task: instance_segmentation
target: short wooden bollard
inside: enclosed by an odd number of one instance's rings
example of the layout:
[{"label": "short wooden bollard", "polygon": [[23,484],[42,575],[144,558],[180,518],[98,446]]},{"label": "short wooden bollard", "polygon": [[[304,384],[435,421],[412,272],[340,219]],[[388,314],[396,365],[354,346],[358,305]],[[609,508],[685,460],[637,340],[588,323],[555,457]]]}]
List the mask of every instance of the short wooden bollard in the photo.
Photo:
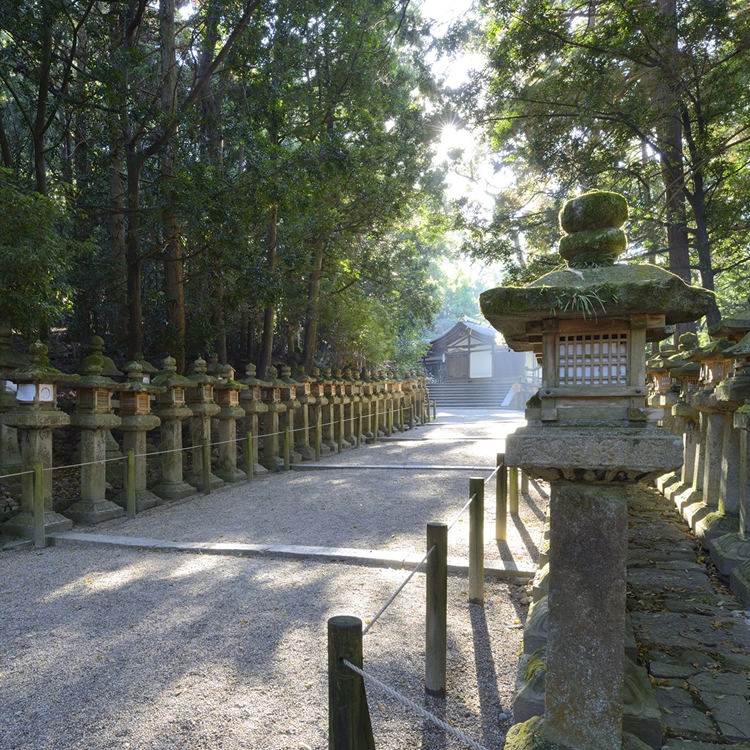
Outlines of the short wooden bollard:
[{"label": "short wooden bollard", "polygon": [[205,495],[211,494],[211,451],[210,440],[204,437],[202,447],[202,471],[203,493]]},{"label": "short wooden bollard", "polygon": [[513,515],[519,515],[519,482],[518,475],[519,471],[518,467],[510,467],[509,472],[509,512]]},{"label": "short wooden bollard", "polygon": [[362,443],[363,431],[363,421],[361,411],[359,411],[356,418],[356,447],[360,447]]},{"label": "short wooden bollard", "polygon": [[521,494],[529,494],[529,476],[525,471],[521,470]]},{"label": "short wooden bollard", "polygon": [[339,454],[343,452],[344,438],[344,410],[342,405],[339,411],[338,427],[337,442],[338,452]]},{"label": "short wooden bollard", "polygon": [[480,477],[469,479],[469,494],[473,499],[469,507],[470,514],[469,543],[469,602],[477,604],[483,604],[484,598],[484,479]]},{"label": "short wooden bollard", "polygon": [[409,406],[409,428],[410,430],[414,428],[414,406],[412,402]]},{"label": "short wooden bollard", "polygon": [[428,523],[427,528],[427,550],[434,549],[426,561],[426,603],[425,690],[432,695],[444,697],[446,693],[447,653],[447,550],[448,528],[446,523]]},{"label": "short wooden bollard", "polygon": [[495,539],[500,541],[505,541],[507,537],[507,469],[505,465],[505,454],[498,452],[496,460],[497,469],[496,476],[496,504],[495,527]]},{"label": "short wooden bollard", "polygon": [[361,669],[363,665],[362,636],[362,621],[358,618],[350,616],[336,616],[328,619],[328,674],[329,696],[329,750],[374,750],[375,746],[363,678],[342,664],[344,659]]},{"label": "short wooden bollard", "polygon": [[380,412],[377,399],[373,401],[374,417],[373,440],[376,443],[378,439],[379,427],[379,414]]},{"label": "short wooden bollard", "polygon": [[284,470],[289,472],[290,468],[290,449],[291,437],[288,425],[287,424],[284,428],[282,436],[283,446],[283,452]]},{"label": "short wooden bollard", "polygon": [[403,402],[400,402],[399,407],[399,429],[400,433],[405,433],[404,412],[404,407]]},{"label": "short wooden bollard", "polygon": [[436,420],[436,413],[437,409],[436,402],[437,401],[433,400],[432,405],[433,411],[432,415],[433,421]]},{"label": "short wooden bollard", "polygon": [[35,548],[42,548],[46,547],[45,523],[44,478],[44,469],[42,461],[37,461],[32,463],[33,479],[33,514],[34,536],[34,544]]},{"label": "short wooden bollard", "polygon": [[244,459],[243,463],[247,481],[252,481],[254,477],[255,463],[254,456],[253,433],[249,433],[244,436]]},{"label": "short wooden bollard", "polygon": [[128,449],[126,453],[126,467],[125,480],[126,502],[126,514],[128,519],[133,520],[136,518],[136,500],[135,477],[135,453],[133,449]]}]

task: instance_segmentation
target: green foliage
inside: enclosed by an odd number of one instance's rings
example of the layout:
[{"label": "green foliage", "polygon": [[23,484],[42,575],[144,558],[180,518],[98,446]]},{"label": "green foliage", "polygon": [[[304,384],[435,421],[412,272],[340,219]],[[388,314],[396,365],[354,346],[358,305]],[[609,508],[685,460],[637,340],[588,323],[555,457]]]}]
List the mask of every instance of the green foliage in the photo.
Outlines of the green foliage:
[{"label": "green foliage", "polygon": [[0,170],[0,319],[27,334],[38,331],[58,318],[68,305],[64,278],[71,259],[71,249],[66,238],[66,221],[64,211],[51,200],[18,184],[8,170]]}]

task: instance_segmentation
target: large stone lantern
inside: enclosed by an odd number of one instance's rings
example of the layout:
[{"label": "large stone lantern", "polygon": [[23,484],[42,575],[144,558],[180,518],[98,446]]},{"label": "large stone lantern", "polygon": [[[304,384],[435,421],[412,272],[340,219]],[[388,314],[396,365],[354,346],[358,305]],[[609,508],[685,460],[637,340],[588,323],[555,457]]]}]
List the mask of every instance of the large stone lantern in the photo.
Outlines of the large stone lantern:
[{"label": "large stone lantern", "polygon": [[[134,479],[136,506],[136,511],[140,512],[160,504],[162,499],[147,489],[147,433],[160,425],[160,418],[151,413],[151,398],[157,394],[165,392],[165,388],[150,384],[150,375],[144,374],[143,366],[140,361],[130,361],[123,367],[129,381],[119,387],[119,398],[120,406],[119,415],[121,420],[120,429],[123,433],[123,446],[125,451],[134,451]],[[124,507],[127,505],[127,495],[124,490],[115,497],[115,502]]]},{"label": "large stone lantern", "polygon": [[218,433],[219,438],[217,475],[227,483],[232,483],[246,479],[247,475],[237,467],[237,431],[236,424],[238,419],[244,419],[245,411],[240,405],[241,392],[250,388],[250,386],[234,380],[234,372],[230,365],[223,365],[220,371],[221,378],[215,385],[217,402],[220,408],[217,416],[219,424]]},{"label": "large stone lantern", "polygon": [[[186,377],[197,386],[185,392],[187,403],[192,413],[192,417],[190,421],[190,433],[191,443],[193,447],[191,472],[187,478],[188,482],[200,490],[205,491],[203,473],[203,446],[204,440],[211,440],[211,419],[220,412],[221,406],[214,401],[216,378],[208,374],[206,361],[199,357],[193,364],[193,373]],[[209,481],[211,490],[217,489],[224,485],[224,480],[212,473],[209,466]]]},{"label": "large stone lantern", "polygon": [[191,417],[193,413],[186,404],[186,389],[198,387],[197,384],[176,373],[176,359],[167,356],[162,362],[162,370],[151,381],[153,385],[165,388],[162,392],[158,393],[155,413],[161,420],[161,477],[159,482],[153,489],[154,493],[163,499],[170,500],[177,500],[195,493],[195,487],[183,480],[182,421]]},{"label": "large stone lantern", "polygon": [[[566,234],[560,242],[560,252],[569,268],[552,272],[522,288],[506,287],[489,290],[480,295],[483,313],[515,351],[535,351],[542,361],[543,379],[534,408],[527,411],[528,424],[506,439],[506,462],[521,468],[531,477],[551,482],[548,619],[545,714],[513,728],[507,737],[506,750],[551,746],[565,750],[614,750],[624,745],[623,719],[627,521],[627,485],[656,477],[681,465],[682,440],[648,421],[646,407],[645,343],[665,338],[671,325],[694,320],[708,310],[710,293],[687,286],[680,278],[654,265],[615,265],[627,242],[621,227],[627,218],[627,205],[623,197],[612,193],[589,193],[567,203],[559,217]],[[644,747],[637,739],[628,737],[631,747]]]},{"label": "large stone lantern", "polygon": [[[52,484],[52,430],[70,424],[70,417],[57,408],[57,389],[59,384],[74,384],[80,376],[62,373],[50,365],[47,354],[47,346],[38,341],[30,347],[29,356],[30,362],[27,366],[7,374],[6,378],[17,385],[16,406],[4,415],[3,423],[18,431],[20,452],[23,466],[28,469],[36,462],[43,463],[44,534],[68,530],[72,527],[72,521],[53,511]],[[13,536],[34,537],[33,503],[33,477],[27,474],[22,477],[21,488],[21,512],[2,525],[3,532]]]},{"label": "large stone lantern", "polygon": [[243,422],[243,432],[245,436],[250,436],[250,449],[252,454],[251,459],[253,467],[253,474],[263,474],[268,472],[258,461],[259,414],[267,412],[268,408],[267,404],[263,403],[262,386],[268,385],[256,377],[256,366],[250,362],[246,367],[246,377],[241,382],[249,387],[240,393],[240,402],[245,414]]},{"label": "large stone lantern", "polygon": [[80,444],[81,475],[81,498],[65,511],[65,515],[76,523],[93,524],[100,523],[123,515],[123,509],[106,498],[106,476],[107,436],[111,437],[110,430],[120,426],[122,419],[113,412],[112,394],[120,388],[119,384],[102,374],[103,358],[99,353],[85,357],[78,372],[83,376],[77,383],[76,410],[69,423],[81,430]]}]

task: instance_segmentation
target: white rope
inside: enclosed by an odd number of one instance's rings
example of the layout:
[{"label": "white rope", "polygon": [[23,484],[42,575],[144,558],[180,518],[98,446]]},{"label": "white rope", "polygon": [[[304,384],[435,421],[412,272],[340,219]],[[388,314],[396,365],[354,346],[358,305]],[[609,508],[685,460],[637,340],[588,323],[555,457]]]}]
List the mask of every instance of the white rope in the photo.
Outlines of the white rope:
[{"label": "white rope", "polygon": [[497,466],[491,474],[486,478],[484,483],[487,484],[498,471],[501,467],[502,466]]},{"label": "white rope", "polygon": [[469,499],[453,520],[448,526],[448,532],[455,525],[468,507],[474,500],[478,494],[474,493]]},{"label": "white rope", "polygon": [[416,573],[422,566],[428,558],[432,552],[436,549],[436,545],[433,545],[426,553],[422,559],[406,578],[386,603],[380,610],[371,620],[363,630],[363,636],[365,635],[400,593]]},{"label": "white rope", "polygon": [[379,688],[388,695],[395,700],[410,708],[427,720],[432,722],[476,750],[488,750],[470,738],[463,731],[451,726],[409,699],[402,696],[383,682],[353,665],[347,659],[343,658],[342,663],[350,669],[361,676],[366,682],[370,682]]}]

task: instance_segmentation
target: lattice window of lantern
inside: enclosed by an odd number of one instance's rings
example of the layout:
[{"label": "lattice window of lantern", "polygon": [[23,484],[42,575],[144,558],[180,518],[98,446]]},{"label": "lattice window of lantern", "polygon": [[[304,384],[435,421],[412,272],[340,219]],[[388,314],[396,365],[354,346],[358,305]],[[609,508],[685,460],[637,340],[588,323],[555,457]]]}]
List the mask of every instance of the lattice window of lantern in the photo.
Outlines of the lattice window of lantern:
[{"label": "lattice window of lantern", "polygon": [[628,331],[591,334],[563,334],[558,336],[558,386],[591,385],[627,385],[628,349]]}]

